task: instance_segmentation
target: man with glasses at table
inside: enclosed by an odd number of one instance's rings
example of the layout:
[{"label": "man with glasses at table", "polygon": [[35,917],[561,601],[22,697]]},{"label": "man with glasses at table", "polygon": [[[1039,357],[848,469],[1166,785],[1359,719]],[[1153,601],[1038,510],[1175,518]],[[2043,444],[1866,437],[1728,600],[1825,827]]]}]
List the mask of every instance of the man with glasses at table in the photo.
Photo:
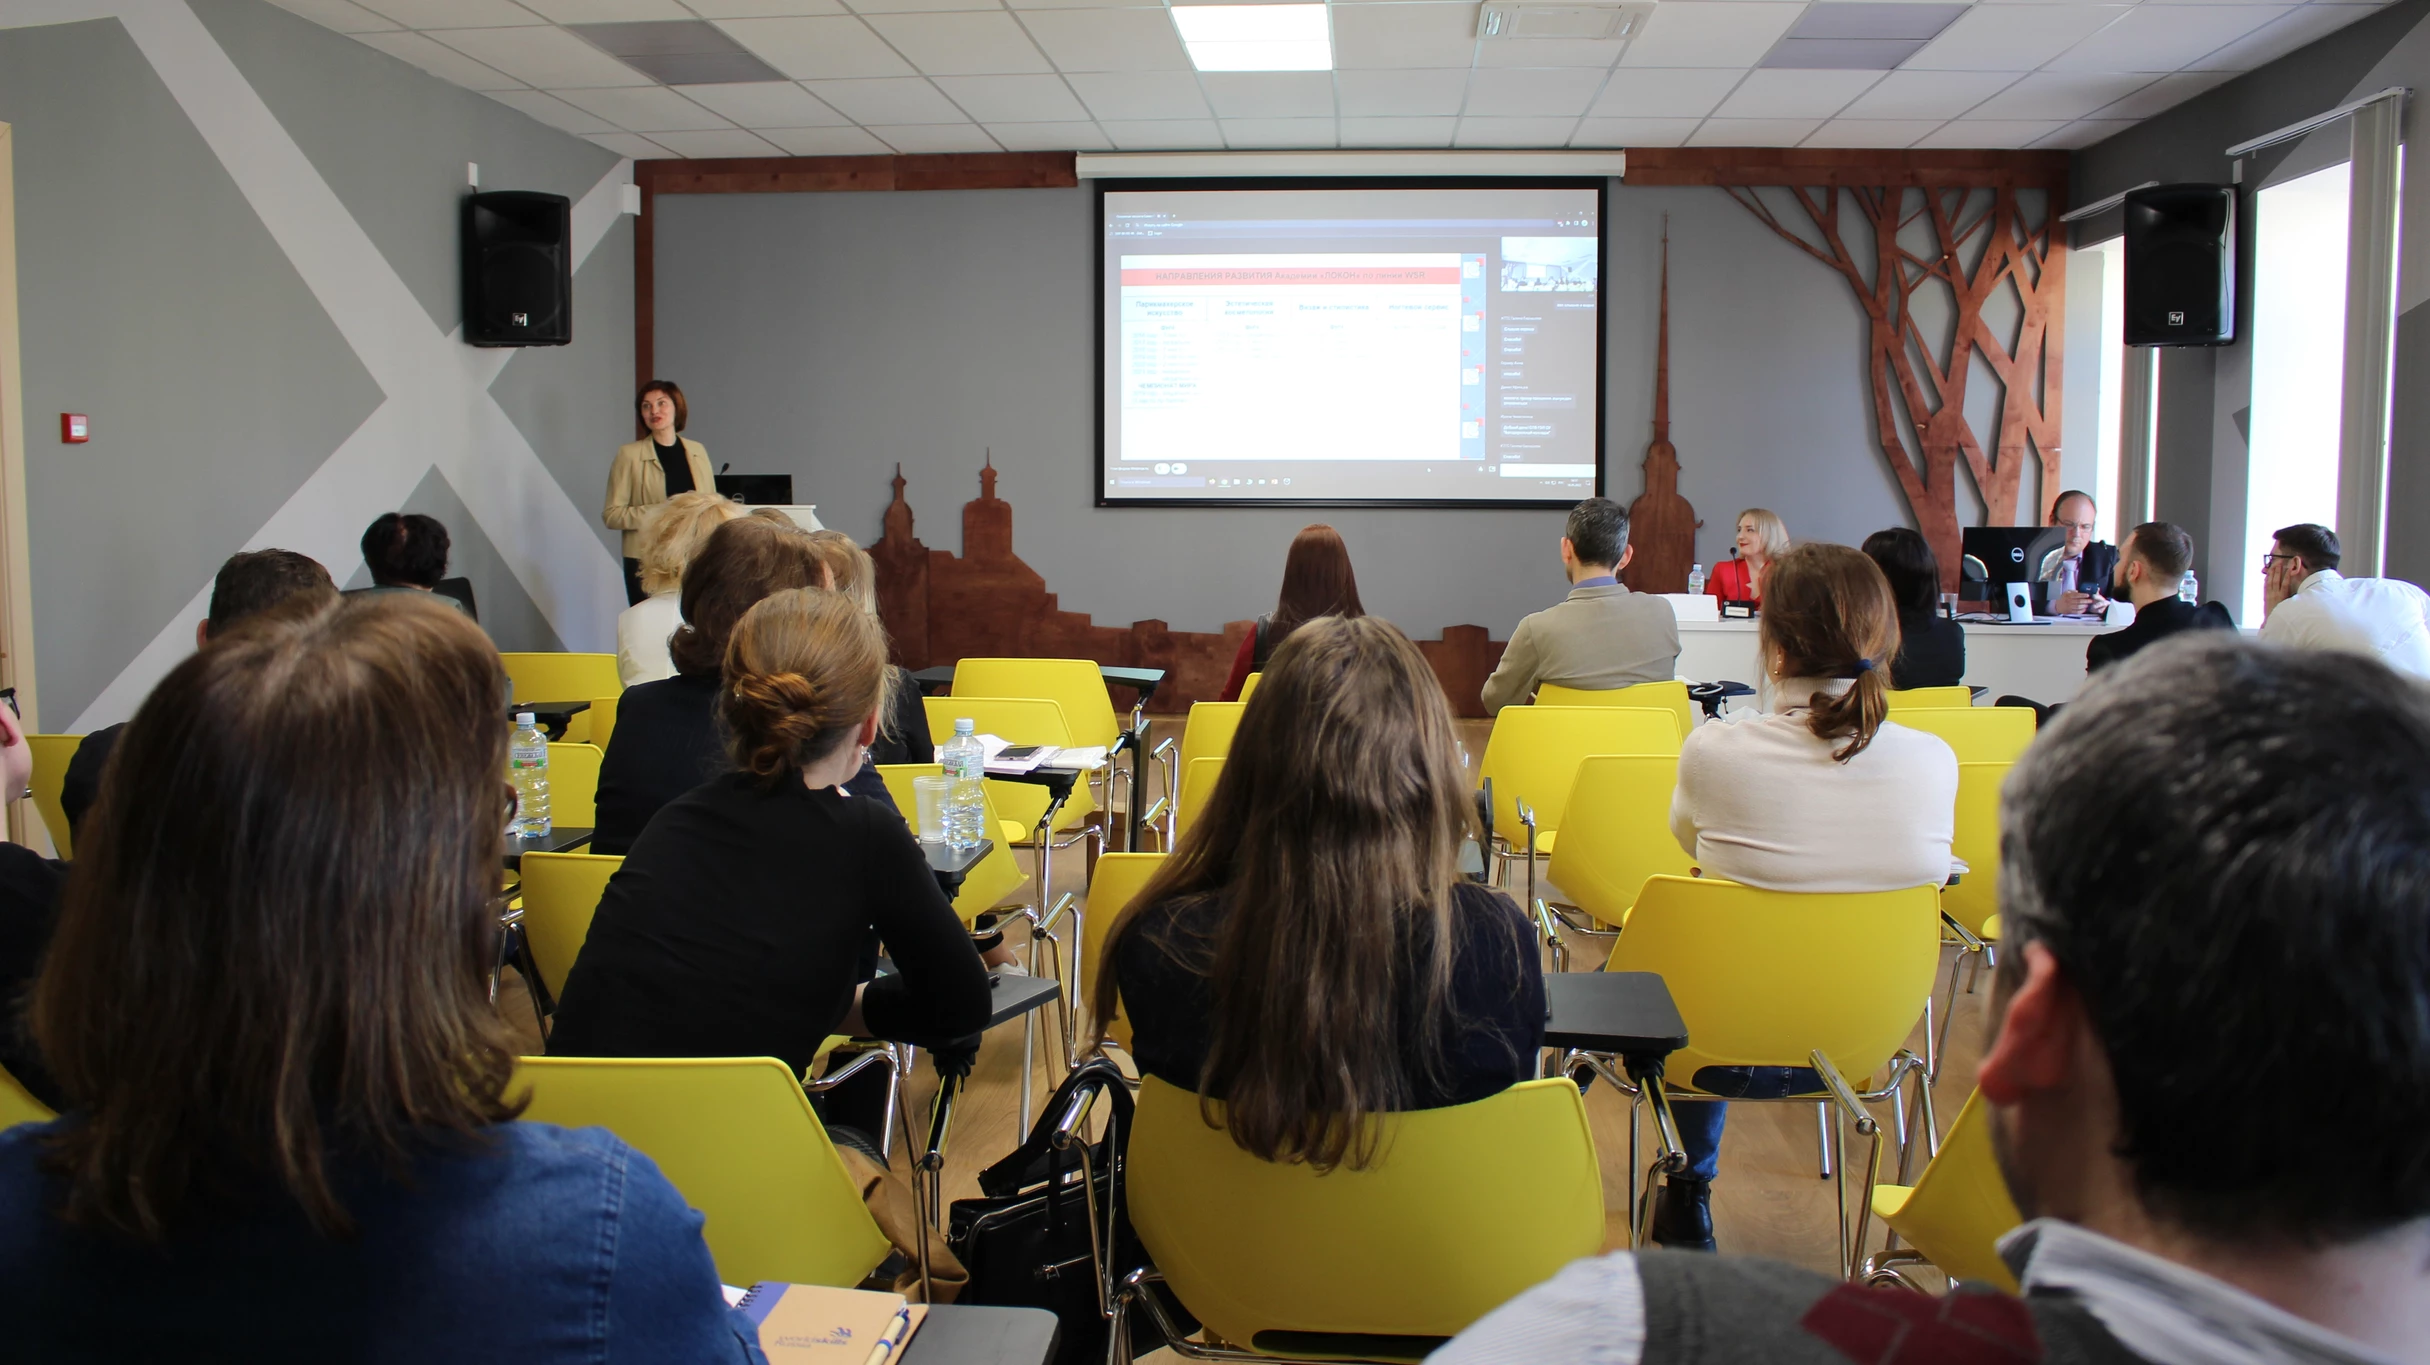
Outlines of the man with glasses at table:
[{"label": "man with glasses at table", "polygon": [[2077,490],[2067,490],[2054,501],[2048,523],[2065,534],[2064,545],[2046,554],[2036,577],[2048,586],[2050,610],[2055,615],[2102,614],[2109,604],[2102,592],[2110,583],[2119,555],[2115,545],[2094,540],[2097,507],[2090,495]]},{"label": "man with glasses at table", "polygon": [[2306,522],[2277,530],[2270,551],[2263,556],[2265,620],[2260,635],[2265,641],[2297,648],[2333,649],[2372,656],[2415,681],[2430,681],[2430,595],[2412,583],[2390,578],[2345,578],[2338,570],[2342,553],[2337,535],[2328,527]]}]

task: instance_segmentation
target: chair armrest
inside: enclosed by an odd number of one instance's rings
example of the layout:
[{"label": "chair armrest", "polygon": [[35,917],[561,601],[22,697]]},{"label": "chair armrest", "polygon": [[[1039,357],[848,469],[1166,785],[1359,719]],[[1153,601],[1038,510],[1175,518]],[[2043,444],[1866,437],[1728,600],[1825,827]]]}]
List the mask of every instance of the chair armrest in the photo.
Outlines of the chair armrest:
[{"label": "chair armrest", "polygon": [[1877,1132],[1879,1126],[1859,1098],[1855,1089],[1818,1048],[1810,1052],[1810,1062],[1835,1102],[1853,1121],[1858,1135],[1871,1136]]},{"label": "chair armrest", "polygon": [[1962,948],[1971,952],[1982,952],[1986,947],[1985,942],[1977,935],[1971,932],[1944,911],[1942,915],[1944,926],[1954,934]]},{"label": "chair armrest", "polygon": [[819,1094],[833,1089],[857,1073],[873,1065],[894,1063],[894,1056],[891,1050],[881,1046],[863,1052],[825,1077],[803,1080],[802,1087],[807,1094]]}]

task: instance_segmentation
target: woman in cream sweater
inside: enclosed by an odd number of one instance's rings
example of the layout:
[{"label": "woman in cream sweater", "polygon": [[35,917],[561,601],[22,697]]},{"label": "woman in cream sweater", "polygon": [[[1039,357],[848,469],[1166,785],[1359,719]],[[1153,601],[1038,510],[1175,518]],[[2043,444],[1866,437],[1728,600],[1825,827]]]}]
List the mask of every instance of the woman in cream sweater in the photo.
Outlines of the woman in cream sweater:
[{"label": "woman in cream sweater", "polygon": [[704,445],[679,435],[688,422],[688,407],[681,389],[671,381],[653,379],[641,389],[636,399],[638,415],[648,435],[620,447],[611,468],[603,513],[603,524],[622,533],[623,570],[629,606],[641,602],[645,594],[639,578],[640,530],[649,512],[672,496],[689,491],[715,492],[714,472]]}]

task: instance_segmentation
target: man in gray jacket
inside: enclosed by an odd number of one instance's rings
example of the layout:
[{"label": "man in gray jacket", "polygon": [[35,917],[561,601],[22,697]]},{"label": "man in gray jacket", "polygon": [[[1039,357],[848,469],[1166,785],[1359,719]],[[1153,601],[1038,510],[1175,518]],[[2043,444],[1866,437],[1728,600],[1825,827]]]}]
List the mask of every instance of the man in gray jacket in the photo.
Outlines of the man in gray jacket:
[{"label": "man in gray jacket", "polygon": [[1675,676],[1679,642],[1675,613],[1668,604],[1653,596],[1634,593],[1617,581],[1616,574],[1629,560],[1627,511],[1613,500],[1597,497],[1579,503],[1570,514],[1559,552],[1572,589],[1562,603],[1524,618],[1514,630],[1498,666],[1481,691],[1488,713],[1528,700],[1538,686],[1546,683],[1584,690],[1610,690],[1645,682],[1670,680]]}]

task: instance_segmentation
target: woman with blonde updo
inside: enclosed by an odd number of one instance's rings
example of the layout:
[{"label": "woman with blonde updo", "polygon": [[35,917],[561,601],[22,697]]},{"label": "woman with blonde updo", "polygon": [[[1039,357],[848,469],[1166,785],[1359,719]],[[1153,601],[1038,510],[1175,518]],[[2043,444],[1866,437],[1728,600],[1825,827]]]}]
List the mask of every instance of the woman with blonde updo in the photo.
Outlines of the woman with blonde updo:
[{"label": "woman with blonde updo", "polygon": [[[608,886],[566,984],[549,1046],[552,1055],[639,1057],[776,1056],[803,1072],[829,1034],[867,1035],[932,1044],[978,1033],[990,1009],[987,972],[904,820],[889,806],[847,793],[843,784],[860,771],[888,700],[887,642],[875,619],[843,594],[795,587],[760,600],[735,625],[725,650],[718,707],[732,769],[664,806],[645,828]],[[876,982],[864,980],[880,939],[898,970]]]}]

